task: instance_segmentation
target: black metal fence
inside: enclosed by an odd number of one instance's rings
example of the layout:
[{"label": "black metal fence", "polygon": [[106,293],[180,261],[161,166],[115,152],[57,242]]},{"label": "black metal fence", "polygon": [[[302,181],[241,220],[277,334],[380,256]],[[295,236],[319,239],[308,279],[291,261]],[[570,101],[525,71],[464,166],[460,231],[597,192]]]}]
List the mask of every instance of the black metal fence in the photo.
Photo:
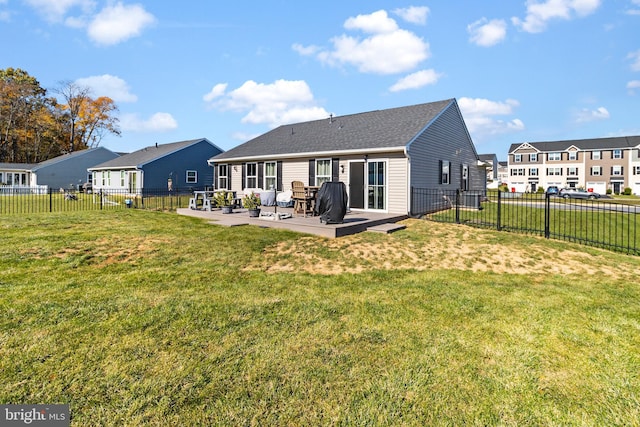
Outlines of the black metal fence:
[{"label": "black metal fence", "polygon": [[426,189],[412,188],[411,214],[418,217],[423,216],[431,220],[463,224],[492,229],[539,235],[544,237],[580,243],[635,255],[640,255],[640,245],[639,220],[640,206],[609,198],[604,197],[593,200],[587,199],[569,199],[537,193],[517,193]]},{"label": "black metal fence", "polygon": [[167,189],[155,190],[146,189],[136,193],[131,193],[126,190],[105,190],[93,192],[61,191],[50,189],[45,192],[40,191],[0,192],[0,215],[51,212],[63,212],[97,210],[109,210],[133,208],[163,211],[172,211],[178,208],[188,207],[189,198],[193,196],[193,188],[187,189],[175,189],[169,192]]}]

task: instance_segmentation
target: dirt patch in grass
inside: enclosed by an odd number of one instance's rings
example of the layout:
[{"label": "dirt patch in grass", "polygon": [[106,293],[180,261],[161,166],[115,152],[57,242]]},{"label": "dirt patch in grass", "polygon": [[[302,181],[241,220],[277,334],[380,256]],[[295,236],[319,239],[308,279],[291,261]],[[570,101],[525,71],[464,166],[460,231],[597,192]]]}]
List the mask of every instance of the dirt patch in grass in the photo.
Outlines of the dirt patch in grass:
[{"label": "dirt patch in grass", "polygon": [[[573,244],[564,249],[550,248],[545,239],[526,236],[526,243],[505,243],[498,241],[495,232],[458,225],[415,220],[406,220],[407,230],[380,237],[365,233],[334,239],[326,239],[315,237],[306,237],[293,241],[282,242],[266,249],[247,269],[264,271],[276,274],[282,272],[305,272],[315,274],[325,274],[358,273],[371,270],[409,269],[422,270],[447,269],[516,274],[529,274],[542,272],[549,274],[605,275],[611,277],[622,277],[635,273],[637,266],[633,263],[618,265],[608,265],[600,260],[595,249],[581,252]],[[412,234],[420,235],[419,239],[412,238]]]}]

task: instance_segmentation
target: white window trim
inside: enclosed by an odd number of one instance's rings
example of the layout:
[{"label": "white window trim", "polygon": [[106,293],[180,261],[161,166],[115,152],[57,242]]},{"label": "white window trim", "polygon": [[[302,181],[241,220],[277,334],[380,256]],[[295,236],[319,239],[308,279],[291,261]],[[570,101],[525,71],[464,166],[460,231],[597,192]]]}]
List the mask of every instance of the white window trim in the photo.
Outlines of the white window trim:
[{"label": "white window trim", "polygon": [[[320,158],[315,160],[315,181],[314,185],[317,186],[321,185],[321,183],[326,181],[322,181],[319,185],[318,181],[319,176],[320,177],[324,178],[328,178],[327,182],[328,181],[330,182],[332,178],[332,169],[333,167],[331,158]],[[329,163],[329,175],[322,175],[318,174],[318,166],[319,162],[324,162],[326,161],[330,162]]]},{"label": "white window trim", "polygon": [[[258,166],[257,162],[250,162],[245,164],[246,175],[245,177],[244,188],[255,188],[259,185],[258,180]],[[255,175],[250,175],[249,172],[249,168],[252,164],[255,168]],[[254,179],[255,184],[251,185],[250,186],[249,182],[250,179]]]},{"label": "white window trim", "polygon": [[[273,179],[274,183],[273,188],[275,189],[277,186],[277,177],[278,173],[277,169],[278,165],[277,166],[277,161],[266,161],[265,160],[264,165],[263,187],[266,190],[270,190],[270,186],[266,183],[269,178]],[[274,165],[274,169],[275,175],[267,175],[267,170],[268,170],[267,166],[268,164],[272,164]]]},{"label": "white window trim", "polygon": [[[198,182],[198,172],[195,170],[187,170],[186,173],[185,178],[185,182],[188,184],[197,184]],[[193,182],[190,178],[190,173],[194,174],[193,175]]]}]

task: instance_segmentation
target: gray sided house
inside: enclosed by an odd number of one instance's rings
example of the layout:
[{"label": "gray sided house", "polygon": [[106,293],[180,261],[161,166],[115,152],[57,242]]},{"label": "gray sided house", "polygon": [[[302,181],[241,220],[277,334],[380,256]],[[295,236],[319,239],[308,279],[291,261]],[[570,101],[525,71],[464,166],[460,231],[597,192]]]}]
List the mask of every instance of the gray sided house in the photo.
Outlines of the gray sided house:
[{"label": "gray sided house", "polygon": [[78,151],[59,156],[37,164],[18,164],[4,163],[0,164],[0,185],[7,191],[8,187],[19,188],[24,191],[32,191],[45,192],[49,189],[78,189],[85,183],[91,181],[87,173],[88,168],[118,157],[116,153],[102,147],[98,147]]},{"label": "gray sided house", "polygon": [[292,181],[302,181],[305,185],[318,186],[327,181],[342,181],[347,185],[350,209],[412,215],[418,213],[412,207],[413,189],[446,190],[484,190],[486,181],[485,170],[481,165],[455,98],[436,102],[349,115],[281,126],[208,160],[214,167],[216,189],[227,189],[241,193],[252,188],[290,190]]},{"label": "gray sided house", "polygon": [[222,152],[222,150],[205,138],[197,139],[150,146],[95,166],[88,169],[93,175],[93,191],[107,190],[135,194],[141,194],[145,192],[170,189],[175,191],[200,189],[211,185],[213,181],[213,172],[206,160]]},{"label": "gray sided house", "polygon": [[91,178],[87,171],[88,168],[107,161],[117,158],[117,154],[103,147],[99,147],[78,151],[63,155],[40,163],[31,170],[35,175],[37,185],[46,185],[52,189],[78,189],[86,182],[91,183]]}]

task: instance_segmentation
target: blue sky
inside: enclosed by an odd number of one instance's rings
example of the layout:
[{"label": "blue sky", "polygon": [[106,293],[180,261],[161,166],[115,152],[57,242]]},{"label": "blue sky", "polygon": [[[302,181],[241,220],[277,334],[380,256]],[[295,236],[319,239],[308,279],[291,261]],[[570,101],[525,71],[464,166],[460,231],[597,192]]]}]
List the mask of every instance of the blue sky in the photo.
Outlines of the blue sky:
[{"label": "blue sky", "polygon": [[185,0],[179,2],[74,0],[0,0],[0,68],[21,68],[38,79],[43,88],[54,89],[64,81],[74,81],[92,88],[94,96],[110,96],[118,104],[122,137],[106,136],[101,145],[116,151],[132,151],[153,144],[205,137],[226,150],[282,124],[455,98],[479,153],[496,153],[502,161],[511,143],[640,134],[640,0],[520,0],[504,2],[470,1],[333,1],[312,2],[279,0],[221,2]]}]

